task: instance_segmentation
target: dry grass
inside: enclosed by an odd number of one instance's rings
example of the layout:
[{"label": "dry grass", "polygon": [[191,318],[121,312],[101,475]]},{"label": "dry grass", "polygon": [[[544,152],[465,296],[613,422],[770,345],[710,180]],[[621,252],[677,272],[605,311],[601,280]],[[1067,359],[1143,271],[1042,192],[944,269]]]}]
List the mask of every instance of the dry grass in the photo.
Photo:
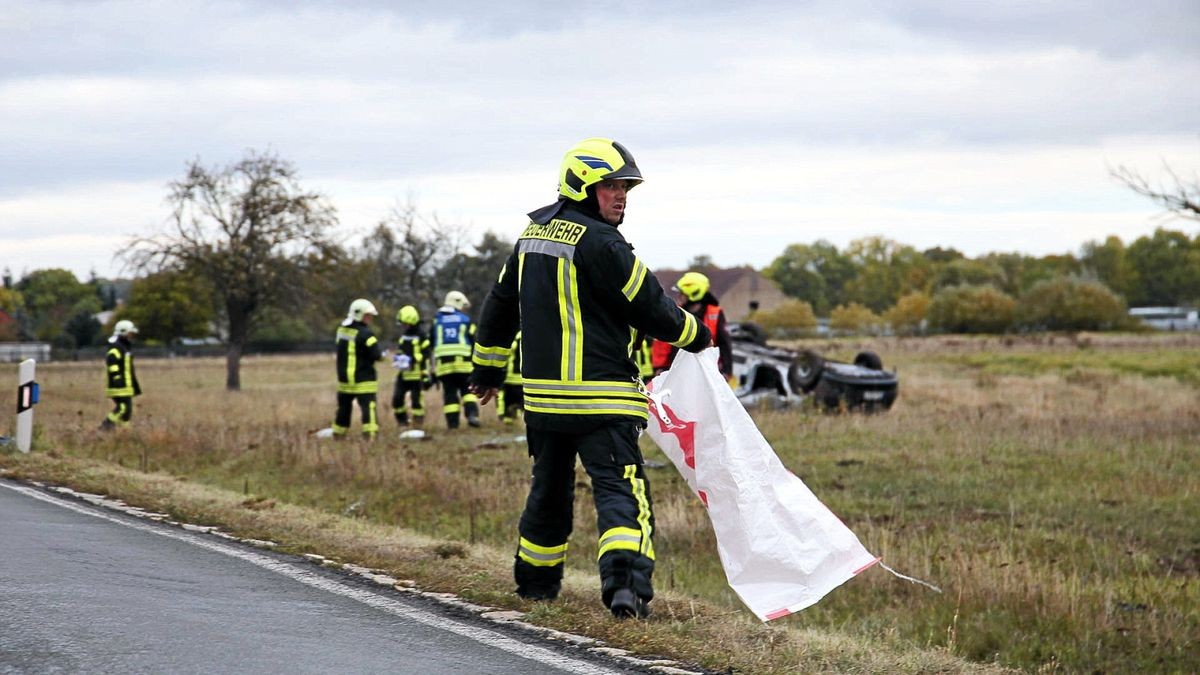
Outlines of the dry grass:
[{"label": "dry grass", "polygon": [[[596,605],[594,516],[582,471],[565,603],[528,607],[510,595],[509,570],[516,522],[527,486],[528,464],[523,447],[497,439],[506,433],[488,410],[489,427],[407,444],[396,440],[391,419],[383,420],[385,435],[377,444],[320,442],[308,433],[330,423],[332,400],[329,357],[247,358],[242,393],[225,394],[219,361],[143,361],[138,364],[144,387],[131,432],[104,436],[93,431],[106,409],[98,363],[40,365],[44,401],[38,409],[40,455],[0,457],[7,468],[109,493],[202,522],[218,523],[305,550],[319,549],[490,604],[525,608],[544,625],[590,633],[647,653],[667,654],[738,672],[957,671],[988,663],[1044,671],[1196,671],[1200,627],[1200,478],[1200,336],[1081,336],[1024,339],[950,338],[809,343],[831,356],[849,359],[857,349],[872,348],[901,370],[902,395],[893,412],[873,417],[816,415],[798,411],[757,414],[760,426],[783,460],[891,566],[944,586],[941,596],[872,569],[803,613],[762,627],[743,610],[723,580],[706,515],[672,468],[650,469],[659,528],[656,619],[644,625],[613,624]],[[433,400],[429,420],[438,421],[439,405]],[[647,444],[647,459],[666,461]]]}]

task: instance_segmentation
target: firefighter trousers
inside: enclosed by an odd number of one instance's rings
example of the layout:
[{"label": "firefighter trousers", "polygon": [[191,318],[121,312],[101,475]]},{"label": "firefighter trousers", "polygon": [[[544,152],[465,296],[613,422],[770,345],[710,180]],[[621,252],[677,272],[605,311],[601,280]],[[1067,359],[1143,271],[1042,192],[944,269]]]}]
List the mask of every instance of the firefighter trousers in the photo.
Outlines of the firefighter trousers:
[{"label": "firefighter trousers", "polygon": [[409,409],[405,400],[407,395],[411,404],[411,411],[415,424],[420,425],[423,421],[425,412],[422,400],[422,383],[419,379],[415,380],[407,380],[397,377],[394,384],[392,399],[392,405],[394,416],[398,424],[403,426],[408,424]]},{"label": "firefighter trousers", "polygon": [[111,397],[114,404],[114,409],[107,415],[102,423],[102,428],[110,428],[114,426],[126,426],[131,422],[133,411],[133,396],[123,396],[121,397]]},{"label": "firefighter trousers", "polygon": [[497,404],[497,410],[502,421],[506,424],[512,424],[516,419],[520,411],[523,410],[523,385],[519,384],[504,384],[500,389],[498,393]]},{"label": "firefighter trousers", "polygon": [[373,439],[379,428],[376,412],[376,393],[356,394],[337,392],[337,406],[334,424],[332,428],[335,436],[343,436],[348,432],[351,422],[353,404],[356,400],[361,410],[363,436]]},{"label": "firefighter trousers", "polygon": [[653,598],[652,577],[655,557],[652,539],[654,520],[650,493],[638,444],[639,425],[633,422],[615,422],[586,433],[563,433],[531,428],[526,431],[533,463],[531,488],[519,524],[519,543],[514,565],[514,575],[518,594],[528,598],[554,598],[560,590],[572,522],[577,454],[591,479],[599,535],[598,562],[603,603],[609,607],[614,591],[629,587],[647,603]]},{"label": "firefighter trousers", "polygon": [[438,377],[443,394],[444,412],[448,428],[455,429],[459,427],[460,413],[464,413],[470,426],[479,426],[478,398],[469,392],[468,383],[470,375],[466,373],[451,373]]}]

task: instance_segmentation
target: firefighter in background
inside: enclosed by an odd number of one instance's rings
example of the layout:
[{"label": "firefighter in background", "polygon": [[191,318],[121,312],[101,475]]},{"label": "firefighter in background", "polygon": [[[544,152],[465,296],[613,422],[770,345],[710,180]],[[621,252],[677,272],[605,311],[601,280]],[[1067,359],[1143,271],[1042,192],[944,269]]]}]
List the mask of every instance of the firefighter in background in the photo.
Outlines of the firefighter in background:
[{"label": "firefighter in background", "polygon": [[475,325],[463,311],[471,307],[468,298],[459,291],[450,291],[445,297],[444,306],[439,309],[434,319],[430,338],[433,358],[432,367],[434,380],[440,384],[443,396],[445,418],[449,429],[458,429],[460,420],[460,413],[465,413],[468,425],[472,427],[480,427],[477,398],[468,388],[468,379],[473,369],[471,358],[474,343]]},{"label": "firefighter in background", "polygon": [[116,322],[113,334],[108,341],[109,345],[105,357],[107,380],[105,395],[113,400],[114,408],[105,418],[99,427],[103,430],[110,430],[116,427],[125,427],[131,422],[133,410],[133,398],[142,394],[133,364],[132,341],[138,330],[131,320],[121,320]]},{"label": "firefighter in background", "polygon": [[337,392],[337,407],[332,430],[335,438],[344,438],[351,424],[352,408],[356,400],[361,410],[363,436],[373,440],[379,428],[376,410],[378,385],[375,363],[385,356],[380,344],[369,328],[371,321],[378,313],[373,303],[365,299],[356,299],[351,304],[346,318],[336,332],[337,357],[336,362],[338,383]]},{"label": "firefighter in background", "polygon": [[[708,328],[719,351],[719,369],[728,381],[733,382],[733,364],[732,341],[727,329],[725,316],[716,297],[710,291],[710,282],[707,276],[701,273],[689,271],[680,277],[673,288],[678,294],[681,307],[695,317]],[[655,374],[669,368],[678,349],[662,342],[656,342],[652,350],[652,363]]]},{"label": "firefighter in background", "polygon": [[618,618],[646,617],[652,596],[654,513],[637,437],[649,420],[648,403],[630,355],[631,327],[694,352],[705,348],[711,340],[706,328],[670,300],[617,228],[623,219],[628,191],[643,179],[628,150],[610,139],[590,138],[569,149],[560,166],[559,200],[533,212],[482,309],[472,386],[486,404],[503,384],[514,338],[521,330],[525,420],[529,449],[533,462],[530,490],[521,519],[513,571],[518,593],[522,598],[550,600],[559,595],[572,527],[577,457],[590,475],[599,535],[598,556],[602,603]]},{"label": "firefighter in background", "polygon": [[521,334],[519,330],[512,345],[512,354],[508,361],[506,374],[503,385],[499,390],[497,401],[497,407],[501,420],[507,425],[511,425],[515,420],[519,412],[523,410],[524,403],[523,388],[523,378],[521,374]]},{"label": "firefighter in background", "polygon": [[[403,327],[403,332],[398,339],[397,350],[393,357],[393,367],[398,370],[393,392],[392,404],[395,420],[401,426],[408,426],[410,411],[412,415],[412,425],[419,428],[423,425],[425,413],[422,400],[423,386],[429,377],[426,371],[426,358],[430,345],[429,340],[420,327],[420,316],[418,311],[413,305],[406,305],[397,312],[397,324]],[[411,411],[406,404],[406,394],[411,405]]]},{"label": "firefighter in background", "polygon": [[638,370],[638,374],[643,382],[648,382],[655,374],[652,360],[653,358],[653,345],[659,342],[654,340],[648,336],[639,333],[634,342],[631,355]]}]

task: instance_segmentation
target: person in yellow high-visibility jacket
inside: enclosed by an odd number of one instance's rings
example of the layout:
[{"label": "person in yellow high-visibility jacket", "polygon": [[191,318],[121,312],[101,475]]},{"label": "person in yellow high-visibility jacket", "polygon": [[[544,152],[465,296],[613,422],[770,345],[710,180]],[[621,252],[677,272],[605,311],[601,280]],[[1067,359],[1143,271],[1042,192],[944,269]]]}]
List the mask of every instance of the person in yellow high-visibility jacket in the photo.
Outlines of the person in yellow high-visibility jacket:
[{"label": "person in yellow high-visibility jacket", "polygon": [[131,320],[119,320],[114,327],[114,332],[108,341],[109,345],[105,358],[107,381],[105,395],[113,400],[115,408],[102,421],[100,428],[104,430],[127,426],[131,422],[133,410],[133,398],[142,393],[134,368],[132,349],[132,341],[139,331]]},{"label": "person in yellow high-visibility jacket", "polygon": [[370,321],[378,313],[373,303],[365,299],[356,299],[350,306],[348,315],[336,331],[337,357],[337,407],[332,431],[335,438],[344,437],[350,428],[353,403],[358,401],[362,414],[362,432],[365,437],[373,439],[379,429],[376,407],[377,403],[378,381],[375,364],[384,354],[379,342],[369,328]]}]

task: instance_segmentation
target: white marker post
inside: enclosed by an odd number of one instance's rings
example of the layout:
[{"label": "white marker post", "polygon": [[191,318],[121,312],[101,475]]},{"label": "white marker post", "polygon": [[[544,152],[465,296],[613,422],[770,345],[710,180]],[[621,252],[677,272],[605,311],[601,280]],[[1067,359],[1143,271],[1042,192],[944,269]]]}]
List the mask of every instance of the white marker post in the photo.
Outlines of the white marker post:
[{"label": "white marker post", "polygon": [[32,359],[27,359],[20,364],[18,373],[17,424],[16,438],[18,449],[24,453],[29,453],[31,447],[33,423],[33,405],[38,402],[39,394],[38,384],[34,381],[36,361]]}]

